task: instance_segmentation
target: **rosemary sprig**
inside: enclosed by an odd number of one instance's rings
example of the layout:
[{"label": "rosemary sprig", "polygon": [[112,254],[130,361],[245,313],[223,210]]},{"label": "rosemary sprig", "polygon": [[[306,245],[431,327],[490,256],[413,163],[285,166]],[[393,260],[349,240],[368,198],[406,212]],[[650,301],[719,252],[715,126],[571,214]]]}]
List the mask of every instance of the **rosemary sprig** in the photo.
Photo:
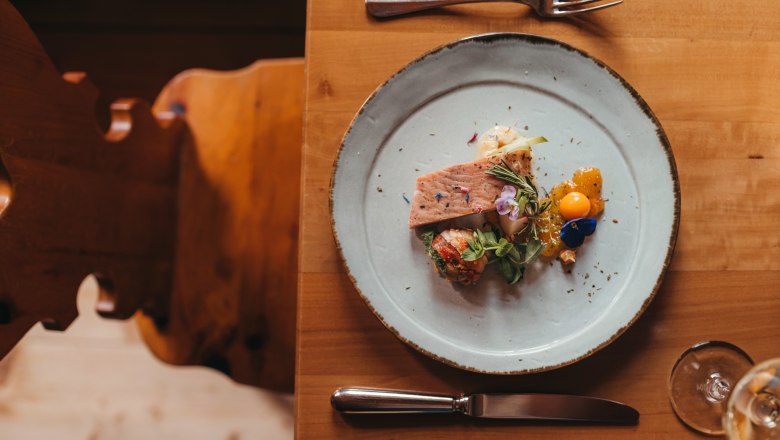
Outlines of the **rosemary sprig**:
[{"label": "rosemary sprig", "polygon": [[547,200],[540,202],[539,197],[539,193],[530,176],[522,176],[515,172],[503,157],[500,164],[495,165],[486,171],[487,174],[502,180],[517,187],[517,192],[516,199],[523,212],[529,219],[528,226],[533,238],[538,240],[538,233],[534,220],[551,206],[551,202]]},{"label": "rosemary sprig", "polygon": [[516,173],[506,161],[506,160],[502,158],[501,161],[503,165],[495,165],[486,171],[486,174],[490,175],[520,187],[524,186],[526,182],[520,175]]},{"label": "rosemary sprig", "polygon": [[486,174],[490,175],[505,181],[518,187],[518,193],[524,193],[530,202],[534,202],[538,203],[538,191],[530,177],[517,174],[506,161],[503,157],[501,161],[503,165],[496,165],[487,170]]}]

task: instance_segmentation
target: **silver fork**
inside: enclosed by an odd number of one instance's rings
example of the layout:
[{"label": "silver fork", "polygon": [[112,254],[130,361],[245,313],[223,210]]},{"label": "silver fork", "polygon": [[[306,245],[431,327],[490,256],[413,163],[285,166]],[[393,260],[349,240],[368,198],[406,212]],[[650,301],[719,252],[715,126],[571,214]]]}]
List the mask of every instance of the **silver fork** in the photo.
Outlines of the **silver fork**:
[{"label": "silver fork", "polygon": [[599,10],[620,4],[624,0],[615,0],[588,7],[584,6],[598,2],[603,2],[603,0],[365,0],[367,11],[375,17],[388,17],[455,4],[490,2],[513,2],[525,4],[530,7],[539,15],[543,17],[561,17]]}]

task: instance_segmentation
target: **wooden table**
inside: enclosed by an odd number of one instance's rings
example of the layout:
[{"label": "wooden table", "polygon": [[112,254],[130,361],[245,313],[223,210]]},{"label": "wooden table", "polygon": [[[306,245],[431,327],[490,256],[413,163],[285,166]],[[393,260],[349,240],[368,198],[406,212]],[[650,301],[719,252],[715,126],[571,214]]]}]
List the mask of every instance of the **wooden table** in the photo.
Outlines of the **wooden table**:
[{"label": "wooden table", "polygon": [[[307,82],[299,300],[296,433],[299,438],[402,438],[406,439],[459,438],[624,438],[631,433],[640,438],[698,438],[674,417],[666,395],[666,381],[675,358],[690,344],[707,339],[730,340],[759,360],[780,355],[780,231],[780,45],[780,2],[705,0],[628,0],[621,6],[571,21],[540,20],[520,4],[467,5],[382,22],[368,17],[360,0],[309,0],[307,34]],[[374,88],[414,58],[439,45],[469,35],[493,31],[525,32],[556,38],[587,51],[617,70],[648,101],[666,130],[676,156],[682,192],[682,220],[673,263],[660,292],[642,318],[613,344],[580,363],[547,373],[512,377],[496,377],[460,371],[431,360],[403,344],[382,326],[359,297],[344,272],[330,229],[328,196],[331,168],[343,135],[356,111]],[[518,425],[466,419],[461,417],[344,417],[330,409],[329,396],[336,387],[352,385],[420,389],[448,392],[493,391],[541,391],[582,393],[627,401],[641,411],[640,425],[632,427]]]}]

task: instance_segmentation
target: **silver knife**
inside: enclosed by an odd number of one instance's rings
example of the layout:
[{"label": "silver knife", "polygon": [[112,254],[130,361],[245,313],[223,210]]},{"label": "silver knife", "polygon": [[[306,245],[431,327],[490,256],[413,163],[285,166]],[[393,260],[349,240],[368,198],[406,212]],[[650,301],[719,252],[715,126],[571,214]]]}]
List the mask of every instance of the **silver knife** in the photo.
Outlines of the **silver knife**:
[{"label": "silver knife", "polygon": [[477,394],[458,396],[442,394],[366,388],[342,388],[335,391],[331,398],[332,407],[340,412],[357,414],[428,413],[462,413],[469,416],[487,418],[580,422],[633,425],[638,422],[639,414],[635,409],[625,404],[609,400],[585,396],[546,394]]}]

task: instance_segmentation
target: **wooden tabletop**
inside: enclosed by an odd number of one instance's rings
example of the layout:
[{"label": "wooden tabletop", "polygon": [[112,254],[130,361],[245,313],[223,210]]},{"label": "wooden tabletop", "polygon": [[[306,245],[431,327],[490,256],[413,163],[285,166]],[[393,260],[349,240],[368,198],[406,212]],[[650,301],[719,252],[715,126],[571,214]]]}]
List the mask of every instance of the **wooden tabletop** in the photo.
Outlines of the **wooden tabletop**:
[{"label": "wooden tabletop", "polygon": [[[623,438],[632,433],[637,438],[698,438],[675,418],[667,399],[666,385],[671,366],[683,349],[700,340],[719,339],[737,344],[758,360],[780,355],[780,190],[780,2],[705,0],[627,0],[623,5],[573,20],[541,20],[519,4],[465,5],[381,22],[367,16],[361,0],[310,0],[307,29],[307,74],[297,365],[296,433],[299,438],[402,438],[406,439],[459,438]],[[461,371],[425,357],[395,338],[372,314],[347,278],[331,234],[328,195],[332,165],[345,130],[365,99],[378,85],[413,59],[442,44],[470,35],[496,31],[524,32],[556,38],[588,52],[616,70],[645,98],[665,128],[676,157],[682,193],[682,216],[677,247],[663,286],[644,315],[614,343],[579,363],[550,372],[523,376],[499,377]],[[499,423],[455,417],[345,417],[332,411],[328,398],[335,388],[352,385],[429,390],[454,393],[478,391],[546,391],[596,395],[630,403],[642,413],[638,427],[562,426]]]}]

